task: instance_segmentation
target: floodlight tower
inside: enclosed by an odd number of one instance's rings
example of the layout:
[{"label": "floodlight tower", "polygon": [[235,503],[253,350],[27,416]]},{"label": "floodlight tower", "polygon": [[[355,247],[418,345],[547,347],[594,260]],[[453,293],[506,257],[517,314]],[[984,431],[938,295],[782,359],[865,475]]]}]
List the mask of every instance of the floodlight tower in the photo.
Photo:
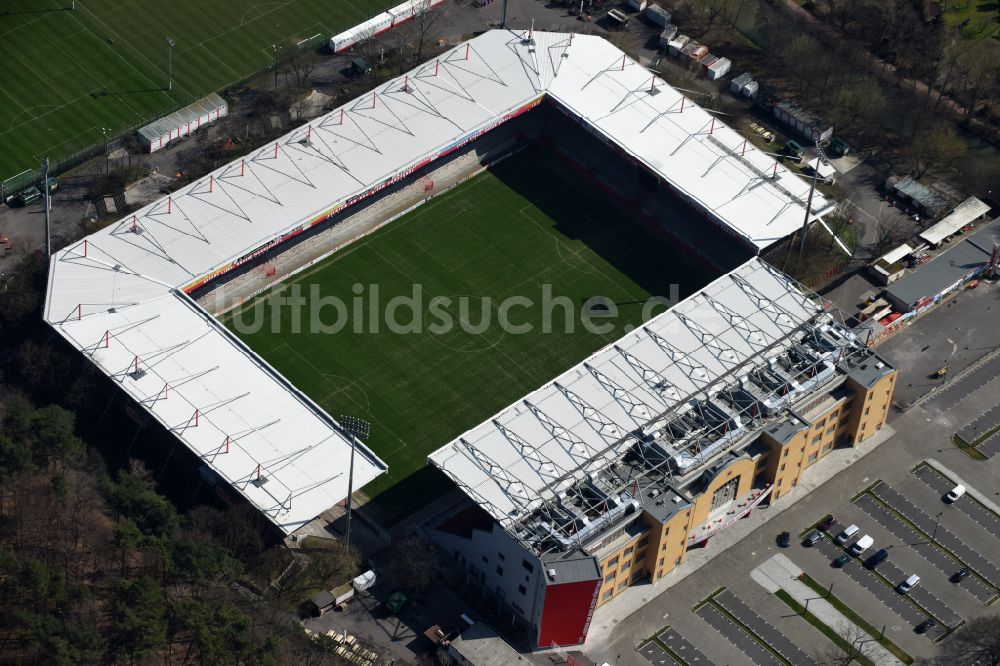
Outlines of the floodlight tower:
[{"label": "floodlight tower", "polygon": [[172,90],[172,51],[175,45],[175,41],[169,36],[166,38],[166,42],[168,45],[168,90]]},{"label": "floodlight tower", "polygon": [[814,140],[817,156],[816,168],[814,169],[807,201],[801,239],[800,239],[799,262],[804,251],[805,240],[808,230],[812,202],[815,191],[820,165],[828,165],[829,161],[822,147],[818,138]]},{"label": "floodlight tower", "polygon": [[51,259],[51,243],[50,220],[50,205],[49,170],[50,166],[48,157],[46,157],[42,164],[43,172],[43,186],[44,208],[45,237],[46,257],[47,264]]},{"label": "floodlight tower", "polygon": [[364,442],[370,436],[371,428],[370,422],[355,416],[341,415],[340,421],[346,433],[350,436],[351,444],[351,452],[349,469],[348,490],[346,505],[347,514],[345,547],[350,551],[353,482],[354,460],[357,441]]}]

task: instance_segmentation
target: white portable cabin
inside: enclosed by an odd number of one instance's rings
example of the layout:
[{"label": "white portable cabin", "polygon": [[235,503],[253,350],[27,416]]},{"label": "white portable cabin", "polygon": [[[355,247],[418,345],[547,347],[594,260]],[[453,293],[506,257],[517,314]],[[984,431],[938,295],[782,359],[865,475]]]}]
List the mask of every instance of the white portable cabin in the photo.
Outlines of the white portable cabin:
[{"label": "white portable cabin", "polygon": [[329,42],[329,47],[332,52],[339,53],[349,49],[358,43],[377,35],[392,27],[399,25],[421,13],[443,4],[446,0],[407,0],[407,1],[388,10],[368,20],[332,37]]},{"label": "white portable cabin", "polygon": [[741,87],[740,93],[742,96],[750,98],[755,98],[758,92],[759,87],[759,83],[755,80],[751,80]]},{"label": "white portable cabin", "polygon": [[706,76],[711,80],[716,80],[727,74],[731,67],[731,61],[728,59],[723,57],[718,59],[706,66]]},{"label": "white portable cabin", "polygon": [[379,34],[392,27],[393,23],[393,16],[388,10],[358,25],[331,38],[329,45],[331,51],[335,53],[343,52],[358,43]]},{"label": "white portable cabin", "polygon": [[209,124],[228,114],[228,105],[224,99],[215,92],[201,99],[138,130],[139,139],[145,149],[151,153],[163,148],[171,142],[187,136],[204,126]]},{"label": "white portable cabin", "polygon": [[646,17],[654,24],[661,27],[666,27],[670,22],[672,15],[657,4],[648,4],[644,11]]}]

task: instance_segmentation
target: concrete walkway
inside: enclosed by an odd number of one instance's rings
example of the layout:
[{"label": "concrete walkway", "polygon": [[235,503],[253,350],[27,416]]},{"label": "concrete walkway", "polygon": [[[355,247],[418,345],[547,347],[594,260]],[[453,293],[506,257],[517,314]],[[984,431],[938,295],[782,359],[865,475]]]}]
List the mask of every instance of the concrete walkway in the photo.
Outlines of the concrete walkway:
[{"label": "concrete walkway", "polygon": [[711,538],[706,547],[688,550],[684,562],[655,584],[640,584],[626,589],[618,596],[595,611],[584,649],[588,654],[602,652],[612,635],[612,627],[634,613],[641,611],[646,604],[703,567],[710,561],[807,496],[813,490],[855,463],[894,436],[895,430],[886,424],[877,434],[853,448],[835,449],[803,473],[801,483],[779,499],[773,506],[755,509],[751,514]]},{"label": "concrete walkway", "polygon": [[[848,619],[823,598],[816,596],[816,592],[797,579],[803,571],[783,554],[776,554],[751,571],[751,577],[768,591],[774,593],[779,589],[783,590],[802,606],[808,605],[809,612],[833,630],[849,643],[856,640],[859,635],[866,635],[866,632]],[[894,666],[902,663],[879,643],[874,640],[864,640],[859,647],[865,655],[878,666]]]}]

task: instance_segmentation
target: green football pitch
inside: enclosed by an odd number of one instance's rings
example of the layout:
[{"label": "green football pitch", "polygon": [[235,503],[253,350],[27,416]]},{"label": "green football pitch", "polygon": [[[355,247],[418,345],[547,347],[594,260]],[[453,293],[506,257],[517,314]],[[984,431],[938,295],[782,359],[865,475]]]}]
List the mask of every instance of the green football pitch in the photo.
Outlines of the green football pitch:
[{"label": "green football pitch", "polygon": [[[102,141],[104,127],[113,134],[132,125],[156,117],[268,66],[273,60],[273,44],[280,51],[319,34],[328,37],[397,3],[392,0],[286,0],[282,2],[257,2],[250,0],[75,0],[51,0],[5,0],[0,3],[0,181],[37,166],[46,155],[54,161]],[[175,41],[172,56],[172,90],[168,90],[168,37]]]},{"label": "green football pitch", "polygon": [[[528,150],[440,196],[224,317],[227,324],[277,369],[334,416],[348,413],[372,421],[371,448],[389,464],[390,473],[365,487],[377,512],[390,524],[415,509],[448,486],[442,475],[425,465],[427,455],[640,324],[650,295],[669,296],[675,283],[681,297],[704,285],[710,277],[625,218],[605,199],[583,194],[538,161],[538,154]],[[422,290],[420,333],[387,331],[388,304],[394,296],[413,296],[414,284]],[[347,322],[340,333],[310,331],[315,297],[340,299],[346,306],[343,314],[328,305],[318,313],[324,326]],[[295,290],[312,301],[299,313],[300,333],[293,332],[293,310],[274,306],[274,296],[291,296]],[[597,333],[584,329],[581,313],[585,302],[596,296],[604,300],[590,311],[605,315],[591,324],[610,324],[610,330]],[[510,324],[532,326],[530,333],[505,328],[497,321],[505,300],[518,295],[534,303],[509,309]],[[552,309],[550,332],[545,332],[544,286],[550,285],[553,302],[563,296],[572,306]],[[413,311],[405,307],[395,313],[395,322],[411,324]],[[382,309],[367,307],[376,284]],[[434,297],[449,297],[451,301],[435,312]],[[374,333],[370,324],[371,313],[376,312],[381,327]],[[441,330],[447,318],[456,323],[450,331]],[[489,322],[481,333],[472,328]],[[355,297],[366,305],[356,310]],[[255,321],[264,328],[253,333]],[[468,297],[464,313],[461,297]]]}]

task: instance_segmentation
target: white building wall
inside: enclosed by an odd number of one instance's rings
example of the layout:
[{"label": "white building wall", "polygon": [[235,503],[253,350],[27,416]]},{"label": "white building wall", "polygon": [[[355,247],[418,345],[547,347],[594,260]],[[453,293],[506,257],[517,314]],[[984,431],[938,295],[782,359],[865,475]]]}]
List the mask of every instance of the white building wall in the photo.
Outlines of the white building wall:
[{"label": "white building wall", "polygon": [[[545,589],[544,572],[542,564],[535,555],[529,552],[502,530],[495,526],[491,533],[475,530],[470,539],[431,529],[431,537],[459,562],[464,556],[464,566],[473,578],[492,592],[498,595],[526,621],[537,627],[540,621]],[[530,572],[524,563],[530,565]],[[518,587],[523,585],[524,593]]]}]

